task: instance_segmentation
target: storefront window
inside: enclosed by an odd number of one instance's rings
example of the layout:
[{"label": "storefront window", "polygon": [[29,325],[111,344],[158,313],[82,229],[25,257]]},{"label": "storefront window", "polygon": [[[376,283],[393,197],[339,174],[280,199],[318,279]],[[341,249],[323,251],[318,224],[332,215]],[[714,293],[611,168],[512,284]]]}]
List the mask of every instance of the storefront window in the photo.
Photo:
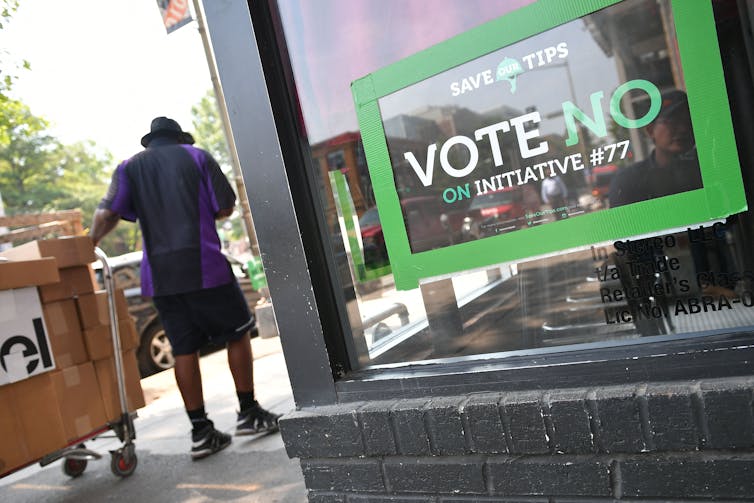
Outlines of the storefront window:
[{"label": "storefront window", "polygon": [[[389,64],[533,2],[529,1],[435,0],[427,2],[329,0],[313,3],[300,0],[279,0],[278,7],[311,150],[312,158],[334,250],[344,250],[349,272],[341,275],[344,288],[355,288],[358,317],[350,320],[354,339],[352,360],[362,367],[453,358],[501,356],[513,352],[543,352],[610,344],[630,344],[674,337],[690,337],[754,325],[753,265],[750,250],[752,226],[748,212],[699,227],[600,243],[548,257],[496,265],[423,281],[419,289],[396,290],[351,92],[352,82]],[[399,200],[412,253],[435,250],[569,219],[671,194],[703,188],[686,94],[686,87],[670,1],[626,0],[483,56],[498,75],[477,75],[465,64],[439,79],[431,78],[378,100]],[[561,104],[566,101],[585,109],[597,89],[613,91],[626,81],[650,81],[662,98],[662,108],[651,123],[629,128],[604,107],[605,134],[599,137],[581,122],[566,130]],[[442,204],[442,195],[426,196],[430,144],[452,166],[476,165],[479,185],[455,204]],[[490,141],[475,150],[456,145],[440,151],[449,138],[473,137],[484,126],[506,122],[511,137],[532,130],[524,121],[536,116],[539,133],[551,145],[566,145],[570,133],[584,140],[556,152],[538,153],[537,146],[503,136],[500,144]],[[519,160],[526,149],[526,165],[558,170],[546,161],[578,154],[589,161],[583,169],[562,169],[559,176],[537,176],[526,186],[510,182],[526,168]],[[653,101],[645,88],[626,90],[620,102],[621,114],[632,122],[647,116]],[[537,84],[517,81],[518,70],[539,73]],[[436,166],[433,174],[449,184],[455,179]],[[516,55],[504,69],[505,55]],[[487,85],[497,76],[503,85]],[[596,150],[604,157],[590,158]]]}]

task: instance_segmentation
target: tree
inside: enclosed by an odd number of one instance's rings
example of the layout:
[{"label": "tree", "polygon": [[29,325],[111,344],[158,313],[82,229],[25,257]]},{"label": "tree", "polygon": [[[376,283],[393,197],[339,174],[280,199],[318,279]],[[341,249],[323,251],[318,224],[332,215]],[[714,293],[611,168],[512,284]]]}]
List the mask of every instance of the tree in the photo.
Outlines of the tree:
[{"label": "tree", "polygon": [[[0,187],[5,211],[8,215],[76,209],[81,209],[84,220],[90,218],[107,188],[114,168],[111,153],[98,150],[93,142],[81,142],[65,146],[47,132],[49,125],[46,120],[33,114],[23,102],[9,95],[19,69],[30,69],[29,61],[14,62],[8,51],[0,50]],[[110,253],[122,253],[136,249],[140,241],[138,229],[133,226],[120,226],[111,236],[104,248]],[[0,31],[4,28],[18,8],[19,0],[0,0]]]},{"label": "tree", "polygon": [[[18,62],[12,62],[9,54],[5,49],[0,49],[0,102],[5,101],[14,81],[16,78],[16,72],[19,68],[30,69],[29,62],[25,60]],[[4,29],[7,23],[11,20],[12,16],[16,11],[19,4],[19,0],[0,0],[0,30]]]},{"label": "tree", "polygon": [[98,152],[94,143],[90,141],[85,141],[66,146],[61,145],[51,154],[51,161],[55,164],[58,175],[58,186],[62,194],[48,203],[57,208],[79,208],[87,215],[93,214],[109,183],[111,175],[114,170],[112,155],[108,152]]},{"label": "tree", "polygon": [[45,120],[32,114],[28,107],[19,101],[6,98],[2,103],[2,124],[0,128],[0,191],[3,195],[7,213],[11,214],[42,210],[46,203],[57,196],[59,190],[56,185],[58,174],[55,167],[50,161],[51,154],[58,146],[57,141],[46,133],[48,125]]},{"label": "tree", "polygon": [[[233,181],[233,175],[229,149],[214,91],[209,89],[200,102],[192,107],[192,121],[195,139],[200,146],[212,154],[218,163],[233,187],[237,190],[237,186]],[[229,233],[231,241],[247,237],[242,218],[229,218],[232,226],[231,231],[223,230],[224,235]]]},{"label": "tree", "polygon": [[[5,205],[5,212],[9,215],[79,209],[85,221],[90,218],[107,189],[114,167],[111,154],[106,151],[101,151],[90,141],[64,145],[47,132],[48,124],[46,120],[33,114],[26,105],[17,100],[5,99],[0,106],[2,113],[2,127],[0,131],[0,189]],[[140,241],[138,230],[123,226],[114,233],[103,247],[109,253],[121,254],[136,249]]]},{"label": "tree", "polygon": [[191,110],[194,133],[197,143],[212,154],[218,162],[226,174],[231,170],[230,154],[215,95],[213,91],[209,90],[198,104],[194,105]]}]

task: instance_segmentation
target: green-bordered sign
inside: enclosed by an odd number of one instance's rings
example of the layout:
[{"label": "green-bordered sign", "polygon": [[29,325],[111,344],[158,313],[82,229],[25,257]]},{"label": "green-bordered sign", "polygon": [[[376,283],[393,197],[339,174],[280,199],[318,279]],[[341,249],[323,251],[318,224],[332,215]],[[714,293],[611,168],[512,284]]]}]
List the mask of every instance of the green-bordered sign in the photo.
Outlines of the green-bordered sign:
[{"label": "green-bordered sign", "polygon": [[541,0],[356,80],[352,86],[364,146],[396,286],[401,289],[415,288],[420,280],[499,263],[523,260],[608,241],[684,227],[723,218],[746,208],[710,0],[669,0],[657,2],[634,0]]}]

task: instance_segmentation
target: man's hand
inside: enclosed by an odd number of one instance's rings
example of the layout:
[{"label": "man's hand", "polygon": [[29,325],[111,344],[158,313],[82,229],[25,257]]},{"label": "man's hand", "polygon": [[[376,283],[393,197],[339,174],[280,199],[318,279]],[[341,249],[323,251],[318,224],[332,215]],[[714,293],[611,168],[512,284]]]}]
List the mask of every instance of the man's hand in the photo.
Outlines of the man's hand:
[{"label": "man's hand", "polygon": [[217,220],[229,217],[233,212],[233,208],[225,208],[227,209],[222,209],[217,212],[215,216],[216,221]]},{"label": "man's hand", "polygon": [[94,214],[90,234],[90,235],[96,247],[102,238],[115,228],[120,220],[120,215],[108,209],[97,209]]}]

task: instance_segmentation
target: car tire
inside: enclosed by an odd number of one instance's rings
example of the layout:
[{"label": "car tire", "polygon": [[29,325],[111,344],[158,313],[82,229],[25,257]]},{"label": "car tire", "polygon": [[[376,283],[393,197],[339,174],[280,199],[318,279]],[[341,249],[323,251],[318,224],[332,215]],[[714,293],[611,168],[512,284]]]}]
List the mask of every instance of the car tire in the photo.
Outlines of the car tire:
[{"label": "car tire", "polygon": [[159,323],[153,323],[141,334],[141,341],[137,353],[140,372],[142,377],[146,377],[173,367],[175,362],[170,343],[161,324]]}]

